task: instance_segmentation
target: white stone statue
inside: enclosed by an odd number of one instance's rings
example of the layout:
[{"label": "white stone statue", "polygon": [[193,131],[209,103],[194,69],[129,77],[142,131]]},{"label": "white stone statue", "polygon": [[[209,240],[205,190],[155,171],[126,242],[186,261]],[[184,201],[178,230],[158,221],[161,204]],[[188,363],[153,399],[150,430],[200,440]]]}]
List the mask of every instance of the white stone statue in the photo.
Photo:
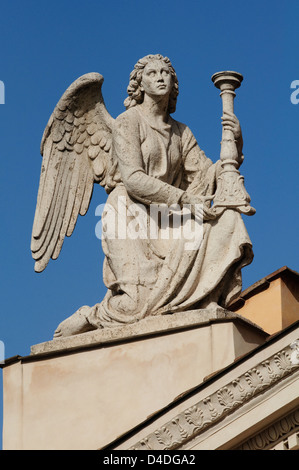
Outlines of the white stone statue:
[{"label": "white stone statue", "polygon": [[[131,73],[124,113],[114,120],[106,110],[101,91],[103,77],[96,73],[86,74],[75,81],[66,91],[56,106],[43,135],[41,149],[43,158],[31,246],[36,272],[43,271],[51,258],[56,259],[59,255],[65,237],[72,234],[79,214],[83,215],[87,212],[95,183],[104,186],[108,194],[106,215],[103,219],[104,226],[102,244],[105,256],[103,276],[107,291],[104,299],[93,307],[83,306],[58,326],[54,338],[82,333],[94,329],[118,326],[139,321],[147,317],[199,309],[225,308],[241,291],[241,268],[250,263],[253,257],[251,242],[242,219],[241,212],[250,212],[248,194],[243,209],[236,205],[223,202],[219,210],[211,205],[219,181],[228,174],[223,165],[226,155],[214,165],[199,147],[189,127],[170,117],[175,111],[178,92],[178,79],[169,59],[158,54],[146,56],[138,61]],[[233,137],[224,140],[237,149],[235,155],[225,163],[239,175],[238,168],[242,162],[242,134],[238,119],[231,110],[223,112],[223,132]],[[162,221],[155,221],[156,236],[139,236],[149,228],[154,214],[151,208],[168,209],[169,223],[167,237],[163,236]],[[202,230],[202,241],[196,247],[186,248],[186,235],[173,236],[182,225],[188,220],[189,228]],[[192,218],[180,218],[186,207],[191,210]],[[134,226],[139,235],[134,237]],[[234,189],[232,197],[238,192]]]}]

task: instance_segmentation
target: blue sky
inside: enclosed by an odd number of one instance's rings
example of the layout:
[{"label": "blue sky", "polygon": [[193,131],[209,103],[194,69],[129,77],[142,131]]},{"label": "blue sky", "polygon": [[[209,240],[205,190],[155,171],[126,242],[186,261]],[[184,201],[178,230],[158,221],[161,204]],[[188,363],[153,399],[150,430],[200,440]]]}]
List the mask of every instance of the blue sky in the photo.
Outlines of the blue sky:
[{"label": "blue sky", "polygon": [[102,280],[103,255],[100,242],[95,235],[95,226],[99,219],[95,214],[96,205],[104,203],[107,195],[101,187],[96,188],[87,216],[79,219],[72,237],[66,240],[58,260],[51,262],[41,275],[34,272],[30,249],[30,242],[41,164],[39,149],[44,128],[60,96],[75,79],[88,72],[100,72],[104,77],[103,93],[109,113],[114,117],[122,112],[130,72],[139,58],[150,53],[160,53],[170,58],[179,77],[180,91],[175,118],[191,128],[200,146],[214,162],[219,158],[221,134],[221,99],[211,80],[212,74],[222,70],[234,70],[243,74],[244,80],[235,100],[235,112],[242,125],[245,161],[241,170],[257,215],[243,218],[254,246],[254,262],[243,270],[243,288],[247,287],[268,274],[285,265],[299,271],[298,236],[298,169],[298,133],[299,105],[291,104],[291,82],[299,79],[298,34],[299,4],[297,0],[228,1],[171,0],[155,1],[118,0],[56,1],[13,0],[9,2],[1,1],[0,30],[1,57],[0,80],[5,84],[5,104],[0,104],[1,245],[1,294],[0,339],[4,343],[6,358],[16,355],[27,356],[30,352],[30,346],[51,339],[57,325],[82,305],[93,305],[104,297],[105,289]]}]

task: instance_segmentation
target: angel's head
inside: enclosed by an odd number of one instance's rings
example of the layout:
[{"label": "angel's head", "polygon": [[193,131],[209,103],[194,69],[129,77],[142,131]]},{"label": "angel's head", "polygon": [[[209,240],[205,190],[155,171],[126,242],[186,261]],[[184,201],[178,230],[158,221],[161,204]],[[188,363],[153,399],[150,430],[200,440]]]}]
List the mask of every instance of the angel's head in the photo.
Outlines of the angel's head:
[{"label": "angel's head", "polygon": [[172,78],[172,89],[169,96],[169,101],[168,110],[169,114],[174,113],[176,108],[177,97],[179,93],[179,89],[177,76],[175,71],[169,59],[159,54],[154,55],[148,55],[139,60],[134,67],[134,68],[130,75],[130,79],[127,91],[129,95],[124,102],[125,107],[127,109],[143,102],[144,96],[144,92],[141,85],[143,73],[146,66],[152,61],[163,61],[170,73]]}]

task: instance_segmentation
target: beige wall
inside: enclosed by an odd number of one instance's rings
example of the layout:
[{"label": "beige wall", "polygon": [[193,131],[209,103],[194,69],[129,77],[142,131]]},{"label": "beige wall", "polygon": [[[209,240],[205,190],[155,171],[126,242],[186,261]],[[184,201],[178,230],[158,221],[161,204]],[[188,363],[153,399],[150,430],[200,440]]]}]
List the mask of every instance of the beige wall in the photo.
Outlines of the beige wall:
[{"label": "beige wall", "polygon": [[268,334],[273,334],[285,328],[299,319],[299,285],[294,283],[286,283],[280,276],[279,278],[272,280],[268,288],[246,299],[243,306],[235,310],[240,315],[252,321],[265,330]]},{"label": "beige wall", "polygon": [[283,314],[282,319],[282,328],[286,327],[290,324],[298,320],[299,318],[299,286],[293,282],[286,283],[282,281],[281,291],[282,289],[282,310]]}]

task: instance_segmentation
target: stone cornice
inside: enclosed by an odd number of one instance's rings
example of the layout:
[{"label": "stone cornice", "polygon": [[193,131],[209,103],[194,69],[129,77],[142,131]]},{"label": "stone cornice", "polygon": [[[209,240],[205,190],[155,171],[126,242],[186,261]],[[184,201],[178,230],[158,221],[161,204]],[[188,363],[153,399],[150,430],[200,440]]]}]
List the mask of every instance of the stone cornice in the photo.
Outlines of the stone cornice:
[{"label": "stone cornice", "polygon": [[233,412],[261,393],[272,387],[286,377],[294,373],[299,368],[299,341],[296,340],[286,347],[247,371],[216,391],[185,410],[166,423],[149,434],[130,448],[130,450],[173,450],[179,448],[208,428],[212,426],[229,414]]},{"label": "stone cornice", "polygon": [[81,351],[90,347],[98,347],[102,345],[114,344],[125,341],[133,341],[161,334],[166,334],[198,327],[202,327],[210,324],[222,322],[240,322],[257,333],[263,338],[267,338],[269,335],[264,330],[253,323],[249,320],[235,313],[226,310],[219,307],[214,310],[202,309],[204,310],[193,310],[182,313],[180,312],[167,315],[160,315],[146,318],[135,323],[111,328],[98,329],[77,335],[59,338],[32,346],[31,349],[31,355],[21,359],[27,361],[36,359],[40,357],[66,353],[76,350]]}]

